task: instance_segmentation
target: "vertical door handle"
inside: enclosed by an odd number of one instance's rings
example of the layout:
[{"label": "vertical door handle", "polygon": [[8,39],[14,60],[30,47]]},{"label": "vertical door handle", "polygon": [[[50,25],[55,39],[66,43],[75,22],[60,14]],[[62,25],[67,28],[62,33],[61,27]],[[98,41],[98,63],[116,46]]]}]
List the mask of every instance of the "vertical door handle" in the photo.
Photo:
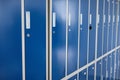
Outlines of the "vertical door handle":
[{"label": "vertical door handle", "polygon": [[106,17],[104,13],[103,20],[105,24]]},{"label": "vertical door handle", "polygon": [[98,14],[98,19],[97,17],[98,21],[97,19],[99,25],[100,21],[100,14]]},{"label": "vertical door handle", "polygon": [[92,24],[92,15],[90,13],[90,24]]},{"label": "vertical door handle", "polygon": [[53,27],[56,27],[56,14],[57,13],[53,12],[53,23],[52,21]]},{"label": "vertical door handle", "polygon": [[31,25],[30,27],[30,11],[26,11],[26,29],[30,29]]},{"label": "vertical door handle", "polygon": [[71,26],[71,14],[69,12],[69,26]]},{"label": "vertical door handle", "polygon": [[82,24],[83,20],[82,22],[83,16],[81,12],[80,17],[80,25],[82,25]]}]

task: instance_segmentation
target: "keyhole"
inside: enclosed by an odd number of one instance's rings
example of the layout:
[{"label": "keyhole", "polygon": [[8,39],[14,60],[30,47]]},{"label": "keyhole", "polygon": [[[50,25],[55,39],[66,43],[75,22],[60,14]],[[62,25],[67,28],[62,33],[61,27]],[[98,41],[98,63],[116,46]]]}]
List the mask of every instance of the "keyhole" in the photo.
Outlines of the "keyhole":
[{"label": "keyhole", "polygon": [[91,27],[90,25],[89,30],[92,30],[92,26]]}]

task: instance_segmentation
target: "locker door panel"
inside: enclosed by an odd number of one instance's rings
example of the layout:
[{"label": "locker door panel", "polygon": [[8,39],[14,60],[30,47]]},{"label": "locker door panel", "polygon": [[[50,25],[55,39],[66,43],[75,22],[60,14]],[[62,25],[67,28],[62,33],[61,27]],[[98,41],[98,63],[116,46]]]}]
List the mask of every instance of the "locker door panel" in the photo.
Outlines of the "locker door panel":
[{"label": "locker door panel", "polygon": [[59,80],[65,76],[65,69],[66,71],[65,67],[65,63],[66,55],[65,57],[66,53],[66,0],[52,0],[52,13],[53,17],[57,16],[56,17],[53,21],[55,22],[53,26],[52,27],[52,80]]},{"label": "locker door panel", "polygon": [[112,50],[111,49],[112,43],[111,42],[112,38],[111,34],[112,36],[112,29],[113,31],[112,26],[112,22],[113,16],[112,15],[113,11],[112,8],[113,10],[113,5],[112,0],[110,0],[110,12],[108,17],[109,29],[108,44],[108,51]]},{"label": "locker door panel", "polygon": [[69,22],[68,37],[68,74],[72,73],[73,71],[77,70],[77,64],[78,50],[78,17],[79,19],[78,15],[79,1],[80,0],[69,0],[68,2],[69,6],[68,10],[69,8],[69,15],[68,13],[69,18]]},{"label": "locker door panel", "polygon": [[81,67],[87,64],[87,41],[88,37],[87,39],[88,35],[88,0],[81,0],[81,10],[82,22],[80,26],[81,27],[80,38],[80,67]]},{"label": "locker door panel", "polygon": [[21,37],[21,0],[9,0],[11,1],[0,0],[0,80],[21,80],[22,78],[22,54]]},{"label": "locker door panel", "polygon": [[89,67],[88,70],[88,80],[94,80],[94,65],[93,65]]},{"label": "locker door panel", "polygon": [[115,79],[118,80],[117,76],[118,68],[118,49],[116,52],[116,68],[115,75]]},{"label": "locker door panel", "polygon": [[113,35],[113,23],[112,25],[113,21],[113,0],[110,0],[110,13],[109,20],[107,21],[111,21],[109,23],[109,36],[108,40],[109,38],[108,46],[108,50],[109,52],[112,48]]},{"label": "locker door panel", "polygon": [[106,78],[107,76],[107,80],[110,80],[110,74],[111,64],[110,66],[111,55],[108,56],[107,65],[107,74]]},{"label": "locker door panel", "polygon": [[86,80],[86,74],[87,70],[86,69],[84,70],[79,73],[79,80]]},{"label": "locker door panel", "polygon": [[26,80],[45,80],[46,78],[46,1],[44,0],[25,0],[25,12],[26,20],[25,18],[26,22],[28,18],[27,18],[30,14],[30,28],[26,28],[28,27],[28,23],[25,23],[25,28],[26,26],[25,32],[26,54]]},{"label": "locker door panel", "polygon": [[115,52],[113,52],[112,55],[112,80],[114,80],[114,56]]},{"label": "locker door panel", "polygon": [[95,43],[96,29],[96,9],[97,5],[96,4],[96,0],[90,0],[90,16],[89,20],[90,18],[89,31],[89,62],[93,61],[95,58]]},{"label": "locker door panel", "polygon": [[105,0],[105,7],[104,20],[105,20],[104,27],[104,42],[103,46],[104,44],[103,49],[103,53],[105,54],[107,51],[107,39],[108,35],[107,37],[108,29],[108,0]]},{"label": "locker door panel", "polygon": [[105,80],[106,80],[106,57],[101,60],[103,60],[102,65],[102,79]]},{"label": "locker door panel", "polygon": [[98,11],[99,17],[98,21],[99,19],[98,28],[98,43],[97,50],[98,48],[97,53],[97,57],[100,57],[102,54],[102,38],[103,24],[103,3],[104,1],[103,0],[99,0],[99,8]]},{"label": "locker door panel", "polygon": [[117,42],[119,47],[120,43],[120,1],[119,3],[119,9],[118,22],[118,42]]},{"label": "locker door panel", "polygon": [[77,76],[76,78],[77,75],[76,75],[71,78],[67,80],[77,80]]},{"label": "locker door panel", "polygon": [[101,64],[101,60],[97,62],[97,66],[96,75],[96,80],[101,80],[101,66],[102,68]]},{"label": "locker door panel", "polygon": [[115,48],[116,36],[116,15],[117,9],[116,0],[114,0],[114,17],[113,22],[114,20],[113,27],[113,48]]}]

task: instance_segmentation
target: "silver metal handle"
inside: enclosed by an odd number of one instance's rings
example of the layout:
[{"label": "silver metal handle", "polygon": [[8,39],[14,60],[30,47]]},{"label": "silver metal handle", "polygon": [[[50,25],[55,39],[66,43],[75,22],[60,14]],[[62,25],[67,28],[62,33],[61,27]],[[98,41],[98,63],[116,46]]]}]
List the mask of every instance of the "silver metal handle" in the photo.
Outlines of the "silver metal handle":
[{"label": "silver metal handle", "polygon": [[30,27],[30,11],[26,11],[26,29],[30,29],[31,25]]}]

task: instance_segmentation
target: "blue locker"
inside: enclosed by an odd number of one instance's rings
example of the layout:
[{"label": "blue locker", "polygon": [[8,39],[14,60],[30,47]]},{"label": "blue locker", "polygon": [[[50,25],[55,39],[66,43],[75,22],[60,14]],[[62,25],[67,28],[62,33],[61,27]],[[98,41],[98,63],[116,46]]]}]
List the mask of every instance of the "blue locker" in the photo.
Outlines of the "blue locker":
[{"label": "blue locker", "polygon": [[79,1],[80,0],[69,0],[68,3],[69,7],[68,8],[69,13],[68,14],[69,21],[68,36],[68,74],[72,73],[73,71],[77,70],[77,65],[78,51],[78,17],[79,19],[78,15]]},{"label": "blue locker", "polygon": [[107,57],[103,58],[102,63],[102,79],[105,80],[106,80],[106,62],[107,58],[105,58]]},{"label": "blue locker", "polygon": [[108,0],[105,0],[105,7],[104,20],[105,21],[104,26],[104,38],[103,49],[103,53],[104,55],[107,51],[107,39],[108,27]]},{"label": "blue locker", "polygon": [[76,78],[77,75],[74,76],[67,80],[77,80],[77,76]]},{"label": "blue locker", "polygon": [[87,70],[86,69],[82,71],[79,73],[79,80],[86,80]]},{"label": "blue locker", "polygon": [[113,11],[113,5],[112,1],[114,0],[110,0],[110,12],[108,18],[109,26],[109,30],[108,43],[108,51],[112,50],[111,49],[112,43],[111,44],[112,40],[112,35],[113,29],[111,28],[113,28],[112,24],[113,20],[112,21],[113,17],[112,15]]},{"label": "blue locker", "polygon": [[80,34],[80,67],[81,67],[87,64],[87,47],[88,33],[88,0],[81,0],[81,15],[82,17],[81,21],[82,19],[81,23],[82,22],[80,26],[81,29]]},{"label": "blue locker", "polygon": [[97,62],[97,66],[96,75],[96,80],[101,80],[101,71],[102,65],[101,67],[102,60],[101,60]]},{"label": "blue locker", "polygon": [[119,80],[118,79],[117,77],[118,67],[118,49],[116,52],[116,68],[115,75],[115,79]]},{"label": "blue locker", "polygon": [[52,0],[52,14],[54,19],[53,22],[54,20],[53,24],[54,23],[52,27],[52,80],[59,80],[65,76],[65,70],[66,72],[65,65],[66,67],[65,63],[66,55],[65,57],[66,53],[66,0]]},{"label": "blue locker", "polygon": [[116,36],[116,15],[117,9],[116,0],[114,0],[114,15],[113,22],[114,20],[113,27],[113,48],[115,48]]},{"label": "blue locker", "polygon": [[100,57],[102,54],[102,42],[103,36],[102,38],[103,27],[104,29],[103,24],[103,9],[104,7],[103,6],[104,2],[103,4],[104,1],[103,0],[99,0],[99,7],[98,12],[99,16],[99,20],[98,23],[99,21],[98,26],[98,40],[97,53],[97,57]]},{"label": "blue locker", "polygon": [[22,80],[22,56],[21,35],[21,0],[0,0],[0,80]]},{"label": "blue locker", "polygon": [[102,65],[101,67],[102,60],[101,60],[97,62],[97,66],[96,75],[96,80],[101,80],[101,69]]},{"label": "blue locker", "polygon": [[110,80],[112,79],[112,54],[111,52],[109,59],[110,57],[110,74],[109,77],[110,75]]},{"label": "blue locker", "polygon": [[[26,58],[26,80],[45,80],[46,78],[46,0],[25,0],[25,10],[26,22],[25,27],[26,25],[25,34],[25,40],[26,56],[25,54]],[[30,22],[31,22],[29,27],[28,25],[29,23],[27,23],[27,19],[29,19],[26,17],[30,17]]]},{"label": "blue locker", "polygon": [[115,52],[113,52],[112,55],[112,75],[111,80],[114,80],[114,56]]},{"label": "blue locker", "polygon": [[110,76],[111,64],[110,65],[111,61],[110,63],[111,59],[111,55],[108,55],[107,66],[107,77],[106,75],[107,80],[110,80]]},{"label": "blue locker", "polygon": [[93,65],[89,67],[88,70],[88,80],[94,80],[94,65]]},{"label": "blue locker", "polygon": [[97,1],[95,0],[90,0],[90,13],[89,17],[90,21],[89,26],[89,62],[93,61],[95,58],[95,42],[96,36],[95,38],[96,34],[96,13]]},{"label": "blue locker", "polygon": [[119,46],[120,44],[120,1],[119,3],[119,9],[118,22],[118,43],[117,41],[118,45],[116,46]]},{"label": "blue locker", "polygon": [[113,0],[110,0],[110,11],[109,22],[110,20],[109,27],[109,38],[108,47],[108,51],[109,51],[113,48],[112,46],[113,44],[112,45],[113,41],[113,20],[114,16],[113,18],[114,13],[113,8],[114,8],[113,5],[114,7]]}]

